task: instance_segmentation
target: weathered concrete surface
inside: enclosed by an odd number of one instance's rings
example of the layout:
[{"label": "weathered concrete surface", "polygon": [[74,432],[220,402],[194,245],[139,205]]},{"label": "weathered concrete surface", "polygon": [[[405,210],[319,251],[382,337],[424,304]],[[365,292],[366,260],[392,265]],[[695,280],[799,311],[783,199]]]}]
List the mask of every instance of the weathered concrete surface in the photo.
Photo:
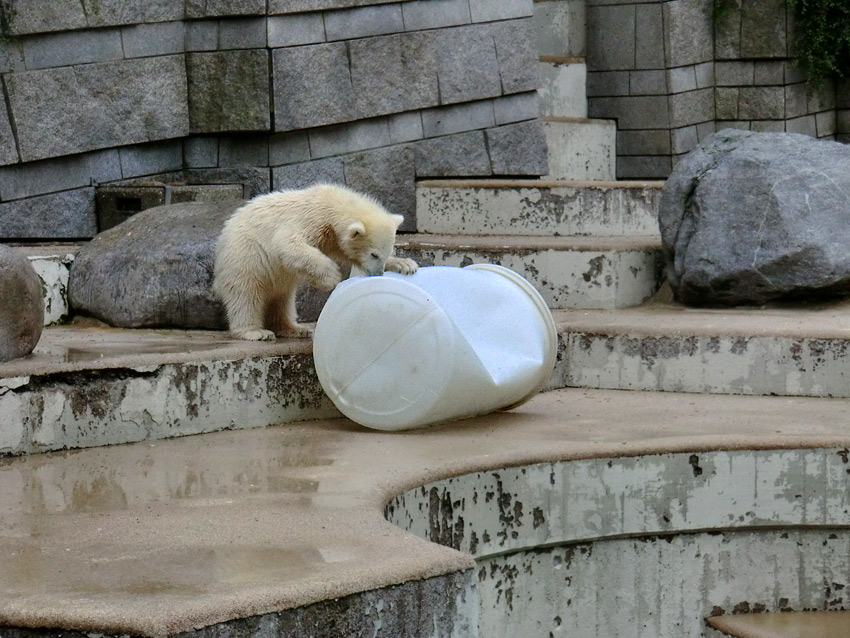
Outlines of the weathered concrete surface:
[{"label": "weathered concrete surface", "polygon": [[413,489],[389,502],[387,518],[421,537],[471,553],[477,558],[482,636],[532,636],[547,628],[581,636],[633,635],[635,625],[657,636],[700,636],[705,615],[757,610],[846,608],[850,603],[846,589],[850,581],[850,480],[846,449],[816,450],[746,450],[582,460],[506,468],[455,477]]},{"label": "weathered concrete surface", "polygon": [[462,267],[474,263],[496,263],[512,269],[527,279],[543,296],[550,308],[617,308],[638,305],[656,293],[662,281],[662,266],[657,237],[550,237],[434,235],[400,235],[396,241],[397,254],[413,258],[422,266],[441,265]]},{"label": "weathered concrete surface", "polygon": [[0,362],[14,359],[28,355],[36,346],[41,335],[44,322],[41,281],[26,256],[16,248],[0,243]]},{"label": "weathered concrete surface", "polygon": [[544,179],[559,179],[611,181],[616,179],[616,142],[617,126],[615,120],[585,119],[562,117],[545,117],[544,123],[548,153],[549,170]]},{"label": "weathered concrete surface", "polygon": [[279,340],[265,348],[229,339],[225,332],[200,332],[109,329],[83,326],[47,329],[32,356],[0,365],[0,455],[14,455],[160,439],[221,430],[260,427],[278,423],[330,417],[339,414],[322,390],[314,371],[309,340]]},{"label": "weathered concrete surface", "polygon": [[22,246],[18,248],[26,255],[41,281],[44,310],[44,325],[47,326],[61,323],[69,319],[68,285],[70,266],[79,250],[79,245],[73,244],[58,244],[46,246]]},{"label": "weathered concrete surface", "polygon": [[525,180],[427,180],[417,183],[417,227],[420,233],[483,235],[499,234],[551,236],[555,235],[642,236],[658,236],[657,210],[663,182],[592,182]]},{"label": "weathered concrete surface", "polygon": [[[847,503],[847,401],[749,397],[709,397],[569,390],[543,394],[516,410],[401,435],[364,430],[343,419],[207,435],[148,444],[119,446],[0,461],[0,539],[7,550],[0,555],[0,611],[4,627],[53,627],[113,635],[169,636],[207,626],[200,636],[233,635],[240,629],[278,626],[270,614],[398,584],[462,573],[441,588],[457,597],[438,596],[444,617],[425,604],[428,629],[437,618],[440,637],[470,624],[469,590],[462,577],[475,565],[467,554],[421,540],[384,520],[385,507],[397,494],[423,494],[419,486],[453,478],[453,485],[482,486],[477,500],[457,501],[429,488],[403,516],[397,501],[393,518],[414,517],[421,528],[460,529],[465,547],[472,539],[467,523],[490,530],[493,547],[504,537],[514,548],[566,529],[593,536],[624,530],[674,533],[678,528],[759,530],[759,524],[827,526],[846,539]],[[399,635],[381,631],[391,622],[372,610],[367,625],[376,636]],[[481,520],[458,519],[465,507],[482,514]],[[572,516],[564,506],[573,504],[589,516]],[[829,576],[828,566],[814,563],[810,568]],[[546,466],[557,469],[553,490]],[[41,634],[52,637],[64,632],[58,629]]]},{"label": "weathered concrete surface", "polygon": [[655,300],[640,307],[620,309],[616,312],[559,310],[554,313],[562,342],[559,360],[550,387],[568,386],[659,391],[833,397],[850,397],[849,359],[850,355],[850,302],[787,307],[780,305],[757,309],[695,310],[664,300],[664,289]]}]

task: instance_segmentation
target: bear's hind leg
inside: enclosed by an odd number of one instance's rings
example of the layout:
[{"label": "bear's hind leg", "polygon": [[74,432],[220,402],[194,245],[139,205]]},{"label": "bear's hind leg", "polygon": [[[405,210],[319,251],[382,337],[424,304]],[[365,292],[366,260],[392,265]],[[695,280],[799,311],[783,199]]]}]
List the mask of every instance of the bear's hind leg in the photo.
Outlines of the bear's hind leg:
[{"label": "bear's hind leg", "polygon": [[269,320],[268,324],[278,337],[288,337],[295,338],[312,336],[312,330],[308,327],[297,322],[296,297],[297,287],[293,286],[283,292],[271,302],[267,310]]},{"label": "bear's hind leg", "polygon": [[263,327],[264,301],[258,290],[245,288],[238,290],[231,289],[224,301],[231,335],[239,339],[256,341],[275,340],[274,332]]}]

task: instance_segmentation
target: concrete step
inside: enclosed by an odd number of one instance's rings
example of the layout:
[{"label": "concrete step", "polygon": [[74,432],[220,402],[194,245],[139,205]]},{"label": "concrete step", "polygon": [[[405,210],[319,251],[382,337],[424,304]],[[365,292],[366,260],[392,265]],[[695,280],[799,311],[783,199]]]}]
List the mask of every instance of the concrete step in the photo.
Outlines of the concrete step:
[{"label": "concrete step", "polygon": [[660,251],[660,239],[653,237],[543,237],[444,235],[402,235],[397,238],[397,254],[414,258],[423,266],[464,266],[474,263],[493,263],[502,265],[519,273],[537,288],[551,308],[619,308],[638,305],[656,293],[662,281],[662,261]]},{"label": "concrete step", "polygon": [[549,56],[540,58],[540,73],[541,83],[538,93],[540,100],[540,115],[546,117],[588,118],[588,111],[586,89],[586,64],[584,58],[565,58]]},{"label": "concrete step", "polygon": [[554,314],[564,346],[552,387],[575,387],[698,393],[827,397],[850,397],[850,301],[817,305],[709,310],[686,308],[670,301],[666,287],[656,298],[644,305],[615,311],[559,310]]},{"label": "concrete step", "polygon": [[28,246],[15,246],[25,254],[41,280],[44,300],[44,326],[62,323],[69,318],[68,292],[67,288],[71,264],[81,245],[73,244],[41,244]]},{"label": "concrete step", "polygon": [[609,120],[557,117],[543,117],[543,121],[548,149],[549,173],[544,179],[585,180],[612,181],[616,179],[616,121]]},{"label": "concrete step", "polygon": [[262,343],[233,340],[223,331],[154,330],[109,328],[92,320],[78,319],[70,326],[45,328],[33,355],[0,364],[0,456],[147,441],[229,429],[250,428],[340,415],[320,387],[312,364],[312,347],[309,338]]},{"label": "concrete step", "polygon": [[718,616],[707,618],[707,624],[725,635],[737,638],[848,638],[850,634],[850,611],[839,610],[837,611],[808,611],[769,613],[752,613]]},{"label": "concrete step", "polygon": [[[567,390],[542,394],[520,408],[405,434],[370,431],[340,419],[201,435],[196,437],[0,460],[0,604],[3,638],[78,636],[169,638],[208,638],[212,636],[279,636],[409,638],[428,636],[467,638],[494,626],[503,630],[479,635],[532,636],[553,624],[574,635],[634,635],[634,626],[646,626],[653,636],[699,636],[713,610],[730,614],[743,600],[768,610],[847,605],[846,459],[850,436],[846,427],[847,401]],[[146,404],[155,412],[161,397],[151,395]],[[221,391],[231,380],[210,380]]]},{"label": "concrete step", "polygon": [[428,180],[417,183],[417,225],[421,233],[469,234],[474,235],[507,234],[527,236],[575,235],[626,236],[658,236],[657,213],[663,182],[610,182],[519,180]]}]

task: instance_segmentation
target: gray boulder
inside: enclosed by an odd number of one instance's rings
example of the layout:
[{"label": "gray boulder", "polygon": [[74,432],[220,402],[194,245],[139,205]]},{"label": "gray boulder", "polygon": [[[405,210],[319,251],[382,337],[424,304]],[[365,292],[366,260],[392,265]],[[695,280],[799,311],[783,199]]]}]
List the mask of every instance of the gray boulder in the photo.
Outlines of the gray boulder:
[{"label": "gray boulder", "polygon": [[225,329],[226,325],[223,308],[210,291],[213,274],[215,243],[224,223],[241,202],[207,203],[190,202],[146,209],[116,226],[99,234],[81,250],[72,264],[69,282],[69,299],[73,312],[93,316],[113,326],[133,328],[142,327],[175,327],[205,329]]},{"label": "gray boulder", "polygon": [[815,300],[850,294],[850,146],[796,134],[723,130],[708,138],[678,164],[664,186],[660,203],[659,220],[668,278],[676,300],[689,305],[714,306],[761,304],[773,300]]},{"label": "gray boulder", "polygon": [[0,362],[11,360],[28,355],[34,350],[41,336],[44,320],[44,313],[42,283],[26,256],[20,251],[8,246],[0,244]]},{"label": "gray boulder", "polygon": [[[120,224],[99,234],[81,250],[72,264],[68,289],[73,313],[90,315],[114,326],[128,328],[170,327],[192,329],[227,329],[224,308],[211,291],[216,241],[226,220],[243,202],[191,202],[155,207],[136,214]],[[315,320],[328,294],[306,287],[298,297],[299,317],[304,321]]]}]

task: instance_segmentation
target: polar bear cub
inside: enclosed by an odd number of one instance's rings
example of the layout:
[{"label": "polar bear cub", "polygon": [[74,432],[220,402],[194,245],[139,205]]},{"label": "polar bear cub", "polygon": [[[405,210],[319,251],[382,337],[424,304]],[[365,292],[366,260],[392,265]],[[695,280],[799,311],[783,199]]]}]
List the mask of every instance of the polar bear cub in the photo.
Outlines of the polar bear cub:
[{"label": "polar bear cub", "polygon": [[237,210],[224,225],[216,246],[213,291],[224,303],[231,335],[248,340],[271,340],[278,336],[309,336],[312,330],[297,323],[295,301],[296,289],[302,281],[322,290],[331,291],[343,278],[337,262],[356,266],[369,276],[381,275],[386,270],[412,275],[417,269],[416,261],[392,256],[396,232],[403,219],[401,215],[391,214],[374,199],[342,186],[319,184],[303,190],[285,190],[255,197]]}]

